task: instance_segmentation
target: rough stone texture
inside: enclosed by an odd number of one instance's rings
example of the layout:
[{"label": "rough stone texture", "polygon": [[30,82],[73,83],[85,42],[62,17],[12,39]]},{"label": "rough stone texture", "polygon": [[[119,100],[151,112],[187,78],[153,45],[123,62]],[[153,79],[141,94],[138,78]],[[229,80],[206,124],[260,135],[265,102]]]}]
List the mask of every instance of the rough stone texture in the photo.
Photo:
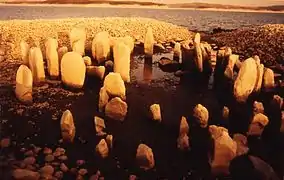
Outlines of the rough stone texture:
[{"label": "rough stone texture", "polygon": [[70,44],[73,51],[76,52],[82,56],[85,55],[85,42],[87,37],[86,36],[86,30],[85,28],[81,26],[82,27],[78,27],[72,28],[72,29],[69,34],[70,40]]},{"label": "rough stone texture", "polygon": [[69,142],[73,142],[75,135],[75,131],[76,131],[73,118],[72,113],[68,110],[66,110],[63,114],[61,118],[60,124],[61,128],[61,132],[63,140]]},{"label": "rough stone texture", "polygon": [[48,38],[46,42],[45,43],[46,56],[47,62],[48,72],[51,77],[58,77],[59,75],[59,64],[57,48],[58,48],[58,43],[56,39],[52,38]]},{"label": "rough stone texture", "polygon": [[130,36],[124,36],[126,37],[121,37],[116,39],[115,43],[122,42],[129,48],[132,53],[134,49],[134,39]]},{"label": "rough stone texture", "polygon": [[83,84],[84,86],[85,77],[86,67],[83,60],[81,55],[75,52],[67,52],[63,57],[61,63],[61,77],[64,84],[69,87],[74,88],[82,88]]},{"label": "rough stone texture", "polygon": [[110,149],[113,148],[113,135],[107,135],[106,137],[106,141],[108,145],[108,146]]},{"label": "rough stone texture", "polygon": [[254,114],[262,113],[263,115],[264,111],[264,107],[262,103],[263,102],[254,101],[253,106],[253,110]]},{"label": "rough stone texture", "polygon": [[187,134],[182,134],[181,136],[180,134],[177,140],[177,145],[178,149],[183,150],[181,151],[188,150],[190,147],[189,142],[189,138]]},{"label": "rough stone texture", "polygon": [[103,87],[100,89],[99,96],[99,105],[98,105],[100,113],[101,112],[103,112],[105,107],[109,100],[109,97],[106,91],[106,89],[107,88]]},{"label": "rough stone texture", "polygon": [[122,42],[118,42],[114,45],[113,49],[114,63],[114,71],[115,73],[119,73],[124,82],[130,82],[130,57],[131,51],[127,45],[126,45]]},{"label": "rough stone texture", "polygon": [[263,78],[264,72],[264,65],[262,64],[258,64],[260,63],[256,62],[257,66],[257,80],[255,85],[254,92],[260,92],[260,91],[262,87]]},{"label": "rough stone texture", "polygon": [[196,67],[199,72],[203,72],[203,59],[201,45],[200,43],[194,43],[195,55],[195,61]]},{"label": "rough stone texture", "polygon": [[209,114],[208,110],[205,108],[207,107],[205,107],[200,104],[196,105],[193,111],[193,115],[196,119],[200,125],[200,127],[204,128],[207,127],[208,124]]},{"label": "rough stone texture", "polygon": [[59,66],[60,68],[62,58],[64,54],[66,54],[68,52],[68,48],[65,46],[61,47],[59,47],[58,50],[58,58]]},{"label": "rough stone texture", "polygon": [[88,56],[84,56],[83,59],[86,66],[91,66],[92,65],[92,61],[90,57]]},{"label": "rough stone texture", "polygon": [[188,125],[186,117],[182,116],[180,124],[179,133],[181,135],[190,133],[189,132],[189,125]]},{"label": "rough stone texture", "polygon": [[97,134],[100,134],[104,132],[102,131],[106,128],[105,127],[104,119],[101,118],[97,116],[95,116],[94,119],[95,129]]},{"label": "rough stone texture", "polygon": [[40,48],[36,47],[31,47],[33,48],[30,48],[28,59],[29,59],[28,62],[30,68],[33,75],[33,82],[36,83],[43,82],[45,79],[45,74],[44,67],[43,56],[41,51]]},{"label": "rough stone texture", "polygon": [[107,59],[110,55],[110,36],[108,32],[107,31],[103,31],[98,33],[97,33],[93,40],[92,45],[92,52],[93,58],[95,58],[98,63],[99,64],[107,60]]},{"label": "rough stone texture", "polygon": [[201,43],[201,38],[200,33],[196,33],[194,37],[194,43]]},{"label": "rough stone texture", "polygon": [[103,87],[104,86],[109,96],[114,97],[121,97],[119,98],[124,99],[126,98],[125,96],[126,90],[124,82],[121,77],[119,73],[115,73],[111,72],[105,78],[104,83]]},{"label": "rough stone texture", "polygon": [[30,48],[26,41],[22,40],[20,43],[21,54],[21,58],[23,62],[23,65],[28,65],[28,61],[29,59],[28,54],[29,56],[29,50]]},{"label": "rough stone texture", "polygon": [[152,169],[155,165],[154,155],[152,149],[146,145],[144,144],[140,144],[137,149],[136,154],[136,159],[139,166],[141,168],[145,170],[147,170]]},{"label": "rough stone texture", "polygon": [[87,66],[86,69],[87,75],[92,76],[94,76],[102,80],[103,79],[105,74],[105,70],[106,70],[104,66]]},{"label": "rough stone texture", "polygon": [[234,95],[237,101],[240,102],[246,102],[246,101],[248,97],[252,92],[255,86],[257,79],[257,67],[254,59],[252,58],[248,58],[250,59],[245,60],[242,65],[234,84]]},{"label": "rough stone texture", "polygon": [[125,117],[127,114],[127,110],[128,106],[127,106],[126,102],[122,101],[119,97],[114,97],[116,98],[112,98],[107,104],[105,108],[105,115],[115,120],[124,121]]},{"label": "rough stone texture", "polygon": [[151,118],[155,121],[161,122],[162,120],[160,105],[158,104],[153,104],[150,106]]},{"label": "rough stone texture", "polygon": [[18,69],[17,71],[16,78],[16,85],[15,92],[16,96],[21,102],[26,103],[32,103],[33,99],[32,96],[33,78],[31,70],[26,66],[25,65],[21,65]]},{"label": "rough stone texture", "polygon": [[109,151],[108,146],[105,140],[106,139],[102,139],[98,144],[96,147],[97,154],[98,153],[102,158],[106,158],[108,155]]},{"label": "rough stone texture", "polygon": [[269,68],[264,68],[263,81],[263,86],[264,90],[269,90],[274,88],[275,87],[274,74],[273,70],[272,70]]},{"label": "rough stone texture", "polygon": [[259,114],[255,114],[249,127],[248,133],[246,134],[253,136],[261,136],[262,133],[265,127],[269,122],[269,121],[268,117],[261,113],[257,113]]},{"label": "rough stone texture", "polygon": [[16,169],[14,170],[12,175],[15,180],[39,180],[40,176],[41,175],[37,172],[35,172],[25,169]]},{"label": "rough stone texture", "polygon": [[154,37],[152,27],[148,27],[147,30],[144,40],[144,52],[146,56],[151,57],[152,57],[153,53],[155,40]]},{"label": "rough stone texture", "polygon": [[174,51],[174,57],[179,58],[180,59],[182,55],[181,46],[181,44],[177,42],[176,44],[175,42]]},{"label": "rough stone texture", "polygon": [[247,137],[242,134],[235,134],[233,135],[233,139],[237,144],[237,150],[236,155],[239,156],[245,154],[249,151],[247,139]]}]

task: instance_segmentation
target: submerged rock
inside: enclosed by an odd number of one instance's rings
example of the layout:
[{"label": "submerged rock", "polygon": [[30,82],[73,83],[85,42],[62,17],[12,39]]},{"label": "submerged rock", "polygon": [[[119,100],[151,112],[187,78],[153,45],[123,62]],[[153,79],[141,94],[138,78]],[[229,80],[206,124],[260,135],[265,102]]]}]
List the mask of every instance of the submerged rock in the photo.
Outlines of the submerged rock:
[{"label": "submerged rock", "polygon": [[152,57],[154,48],[154,44],[155,42],[153,34],[152,29],[151,27],[148,27],[147,30],[144,40],[144,50],[145,56],[150,57]]},{"label": "submerged rock", "polygon": [[127,107],[128,109],[126,102],[122,101],[119,97],[114,97],[116,98],[112,98],[107,104],[105,108],[105,114],[106,116],[115,120],[124,121],[125,117],[127,113]]},{"label": "submerged rock", "polygon": [[119,42],[115,44],[113,48],[114,64],[114,71],[115,73],[119,73],[124,82],[130,82],[130,59],[131,49],[129,49],[129,47],[122,42]]},{"label": "submerged rock", "polygon": [[105,87],[103,87],[100,89],[99,96],[99,105],[98,105],[99,107],[99,111],[102,112],[103,112],[105,107],[109,100],[109,96],[108,95]]},{"label": "submerged rock", "polygon": [[45,79],[45,74],[44,67],[43,56],[41,51],[40,48],[36,47],[31,47],[29,53],[29,66],[33,75],[33,82],[36,83],[43,82]]},{"label": "submerged rock", "polygon": [[206,128],[208,124],[209,114],[208,110],[205,108],[207,107],[205,107],[200,104],[196,105],[193,111],[193,115],[196,119],[200,125],[200,127],[205,128]]},{"label": "submerged rock", "polygon": [[82,87],[84,84],[85,79],[86,67],[83,60],[81,55],[75,52],[69,52],[65,54],[64,55],[61,62],[61,77],[64,84],[69,87],[74,88],[82,88]]},{"label": "submerged rock", "polygon": [[61,118],[60,124],[61,128],[61,133],[63,140],[69,142],[73,142],[75,135],[75,130],[76,132],[74,122],[72,114],[69,110],[66,110],[63,114]]},{"label": "submerged rock", "polygon": [[268,117],[261,113],[257,113],[259,114],[255,114],[249,127],[249,129],[247,135],[254,136],[261,136],[263,131],[265,127],[269,122],[269,121]]},{"label": "submerged rock", "polygon": [[161,122],[162,120],[160,105],[158,104],[152,104],[150,107],[151,116],[154,121],[156,121]]},{"label": "submerged rock", "polygon": [[48,72],[51,77],[58,77],[59,75],[59,66],[58,53],[57,49],[58,47],[58,43],[56,39],[52,38],[48,38],[46,42],[45,41],[46,55],[47,62]]},{"label": "submerged rock", "polygon": [[110,54],[110,40],[109,33],[105,31],[104,31],[97,33],[94,39],[93,38],[92,47],[92,52],[93,58],[95,58],[98,63],[99,64],[105,61],[106,61]]},{"label": "submerged rock", "polygon": [[96,147],[96,151],[102,158],[106,158],[108,156],[109,150],[106,142],[105,139],[101,139],[101,140],[97,146]]},{"label": "submerged rock", "polygon": [[32,103],[33,99],[32,95],[33,79],[32,73],[30,69],[26,66],[25,65],[21,65],[18,69],[17,71],[16,78],[16,85],[15,92],[16,96],[21,102],[26,103]]},{"label": "submerged rock", "polygon": [[151,148],[144,144],[140,144],[137,149],[136,154],[136,160],[138,164],[139,167],[145,170],[147,170],[152,169],[155,165],[154,157],[153,152]]},{"label": "submerged rock", "polygon": [[125,96],[126,90],[124,82],[122,79],[120,74],[119,73],[115,73],[111,72],[105,78],[104,83],[103,87],[104,86],[109,96],[114,97],[119,97],[124,100],[126,98]]},{"label": "submerged rock", "polygon": [[87,66],[86,69],[87,75],[92,76],[94,76],[102,80],[103,80],[105,73],[105,67],[103,66]]},{"label": "submerged rock", "polygon": [[23,65],[28,65],[29,63],[28,64],[29,58],[29,50],[30,48],[26,41],[22,40],[20,43],[21,52],[21,56],[23,63]]}]

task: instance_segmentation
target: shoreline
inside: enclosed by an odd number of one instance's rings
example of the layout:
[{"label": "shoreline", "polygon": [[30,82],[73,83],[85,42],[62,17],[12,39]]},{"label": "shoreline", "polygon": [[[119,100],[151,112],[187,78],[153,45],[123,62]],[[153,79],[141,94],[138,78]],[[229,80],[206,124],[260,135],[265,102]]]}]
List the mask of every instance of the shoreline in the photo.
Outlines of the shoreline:
[{"label": "shoreline", "polygon": [[92,8],[96,7],[107,8],[125,8],[144,9],[157,9],[178,10],[193,10],[200,11],[229,12],[242,12],[261,13],[266,13],[283,14],[284,12],[284,11],[277,11],[253,10],[239,9],[235,9],[209,8],[176,8],[168,7],[167,5],[163,6],[154,5],[150,6],[134,5],[120,5],[100,4],[39,4],[41,3],[36,4],[22,3],[18,4],[14,4],[0,3],[0,7],[3,6],[22,6],[37,7],[35,6],[44,7],[81,7]]}]

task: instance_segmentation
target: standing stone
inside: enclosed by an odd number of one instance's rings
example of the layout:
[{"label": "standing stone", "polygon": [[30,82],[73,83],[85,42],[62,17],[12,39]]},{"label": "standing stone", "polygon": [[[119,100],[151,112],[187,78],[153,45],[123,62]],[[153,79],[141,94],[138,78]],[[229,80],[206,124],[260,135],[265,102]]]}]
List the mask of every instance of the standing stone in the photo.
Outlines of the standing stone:
[{"label": "standing stone", "polygon": [[114,97],[116,98],[112,98],[107,104],[105,108],[105,114],[106,116],[115,120],[124,121],[125,117],[127,113],[127,107],[128,109],[126,102],[122,101],[119,97]]},{"label": "standing stone", "polygon": [[33,81],[37,83],[45,80],[45,74],[44,67],[43,56],[41,51],[40,48],[36,47],[32,47],[31,49],[30,47],[29,58],[29,66],[32,72],[33,76]]},{"label": "standing stone", "polygon": [[151,27],[148,27],[147,30],[144,41],[144,52],[146,57],[152,57],[153,53],[155,40],[154,39],[153,32]]},{"label": "standing stone", "polygon": [[61,128],[61,132],[63,140],[69,142],[73,142],[75,135],[75,130],[76,132],[74,122],[72,114],[69,110],[66,110],[63,114],[61,118],[61,123],[60,121]]},{"label": "standing stone", "polygon": [[59,67],[58,54],[57,50],[58,46],[58,44],[57,40],[53,38],[49,38],[45,43],[46,52],[46,56],[47,62],[48,72],[51,77],[58,77],[59,75]]},{"label": "standing stone", "polygon": [[230,79],[233,80],[234,68],[235,64],[238,60],[239,59],[239,55],[230,55],[228,59],[228,63],[224,73],[225,76]]},{"label": "standing stone", "polygon": [[83,28],[76,28],[78,27],[71,29],[70,35],[69,33],[71,47],[74,52],[76,52],[82,56],[85,54],[85,48],[86,34],[86,30]]},{"label": "standing stone", "polygon": [[116,43],[119,42],[123,42],[130,50],[130,52],[133,52],[134,48],[134,39],[133,38],[129,36],[125,36],[125,37],[118,38],[116,41]]},{"label": "standing stone", "polygon": [[68,48],[65,46],[58,48],[58,55],[59,67],[61,64],[61,62],[63,55],[67,53],[68,52]]},{"label": "standing stone", "polygon": [[145,169],[143,170],[148,170],[153,168],[155,165],[154,157],[153,152],[151,148],[144,144],[140,144],[137,149],[136,156],[136,160],[140,168]]},{"label": "standing stone", "polygon": [[102,139],[96,147],[96,151],[102,158],[106,158],[108,156],[109,150],[106,142],[105,139]]},{"label": "standing stone", "polygon": [[111,72],[105,78],[104,83],[103,87],[104,86],[109,96],[114,97],[120,97],[121,99],[125,99],[126,88],[125,87],[124,81],[122,79],[120,74],[119,73],[115,73]]},{"label": "standing stone", "polygon": [[264,113],[264,107],[262,103],[257,101],[254,101],[253,106],[253,113],[256,114],[260,113]]},{"label": "standing stone", "polygon": [[106,140],[107,143],[109,148],[112,148],[113,146],[113,135],[107,135]]},{"label": "standing stone", "polygon": [[33,78],[31,70],[26,66],[25,65],[21,65],[18,69],[17,71],[16,78],[16,87],[15,92],[16,96],[21,102],[26,103],[32,103],[33,99],[32,96]]},{"label": "standing stone", "polygon": [[256,62],[257,66],[257,80],[255,85],[254,92],[260,92],[262,86],[264,71],[264,65],[262,64],[258,64],[258,62]]},{"label": "standing stone", "polygon": [[247,137],[242,134],[234,134],[233,136],[233,140],[236,142],[237,146],[237,150],[236,155],[239,156],[240,156],[247,153],[249,150],[247,142]]},{"label": "standing stone", "polygon": [[261,136],[262,133],[265,127],[269,122],[269,121],[268,117],[261,113],[257,113],[259,114],[255,114],[249,127],[248,133],[247,134],[251,136]]},{"label": "standing stone", "polygon": [[175,43],[174,50],[174,59],[175,59],[179,60],[177,61],[180,62],[182,56],[181,45],[180,43]]},{"label": "standing stone", "polygon": [[94,76],[100,79],[101,80],[103,80],[105,73],[106,68],[103,66],[87,66],[86,69],[87,75],[92,76]]},{"label": "standing stone", "polygon": [[274,74],[273,70],[272,70],[269,68],[265,68],[264,71],[263,80],[263,84],[264,90],[269,90],[274,88],[275,87]]},{"label": "standing stone", "polygon": [[120,74],[124,82],[130,82],[130,55],[131,51],[130,51],[129,47],[122,42],[119,42],[115,44],[113,49],[114,63],[114,72]]},{"label": "standing stone", "polygon": [[100,89],[99,96],[99,106],[98,104],[99,108],[99,111],[102,112],[103,112],[105,107],[109,100],[109,95],[108,95],[105,87],[103,87]]},{"label": "standing stone", "polygon": [[195,62],[197,69],[199,72],[203,72],[203,59],[201,45],[202,44],[194,42],[195,56]]},{"label": "standing stone", "polygon": [[64,84],[69,87],[74,88],[80,88],[83,86],[85,79],[86,66],[85,65],[81,55],[75,52],[67,52],[63,57],[61,63],[61,77]]},{"label": "standing stone", "polygon": [[196,33],[194,39],[194,43],[201,43],[201,38],[200,33]]},{"label": "standing stone", "polygon": [[177,140],[177,145],[178,149],[183,150],[181,151],[188,150],[190,146],[189,143],[189,138],[187,134],[183,134],[179,135],[179,136]]},{"label": "standing stone", "polygon": [[253,58],[249,58],[243,62],[240,70],[234,84],[234,95],[237,101],[240,102],[246,102],[247,99],[254,89],[257,79],[257,67],[254,59]]},{"label": "standing stone", "polygon": [[179,133],[181,135],[190,133],[189,132],[189,126],[187,122],[187,120],[183,115],[181,119]]},{"label": "standing stone", "polygon": [[21,57],[24,65],[28,65],[29,57],[28,59],[29,51],[30,48],[26,41],[22,40],[20,43],[21,53]]},{"label": "standing stone", "polygon": [[206,128],[208,124],[209,114],[208,110],[205,108],[207,107],[205,107],[200,104],[196,105],[193,111],[193,115],[196,119],[200,125],[200,127],[205,128]]},{"label": "standing stone", "polygon": [[161,112],[160,105],[158,104],[154,104],[150,106],[151,118],[155,121],[161,122],[162,121]]},{"label": "standing stone", "polygon": [[105,124],[104,119],[101,118],[97,116],[95,116],[94,119],[95,128],[96,132],[98,135],[103,134],[105,134],[103,132],[105,128]]},{"label": "standing stone", "polygon": [[105,31],[104,31],[97,33],[95,37],[92,42],[92,52],[93,58],[95,58],[98,63],[99,64],[100,64],[105,61],[106,61],[110,54],[110,40],[109,33]]}]

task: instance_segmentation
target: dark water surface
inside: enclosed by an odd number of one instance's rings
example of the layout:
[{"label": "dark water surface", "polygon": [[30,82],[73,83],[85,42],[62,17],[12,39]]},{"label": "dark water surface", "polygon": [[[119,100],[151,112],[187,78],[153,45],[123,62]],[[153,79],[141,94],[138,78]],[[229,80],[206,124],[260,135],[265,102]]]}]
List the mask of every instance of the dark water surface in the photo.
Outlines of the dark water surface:
[{"label": "dark water surface", "polygon": [[28,6],[10,6],[0,6],[0,20],[17,19],[53,19],[60,18],[99,17],[141,17],[152,18],[184,26],[192,30],[206,31],[210,31],[215,28],[220,27],[226,29],[233,29],[250,26],[268,24],[284,24],[284,14],[278,13],[265,13],[243,12],[228,12],[200,10],[163,9],[130,8],[100,7],[66,7],[60,6],[56,7]]}]

